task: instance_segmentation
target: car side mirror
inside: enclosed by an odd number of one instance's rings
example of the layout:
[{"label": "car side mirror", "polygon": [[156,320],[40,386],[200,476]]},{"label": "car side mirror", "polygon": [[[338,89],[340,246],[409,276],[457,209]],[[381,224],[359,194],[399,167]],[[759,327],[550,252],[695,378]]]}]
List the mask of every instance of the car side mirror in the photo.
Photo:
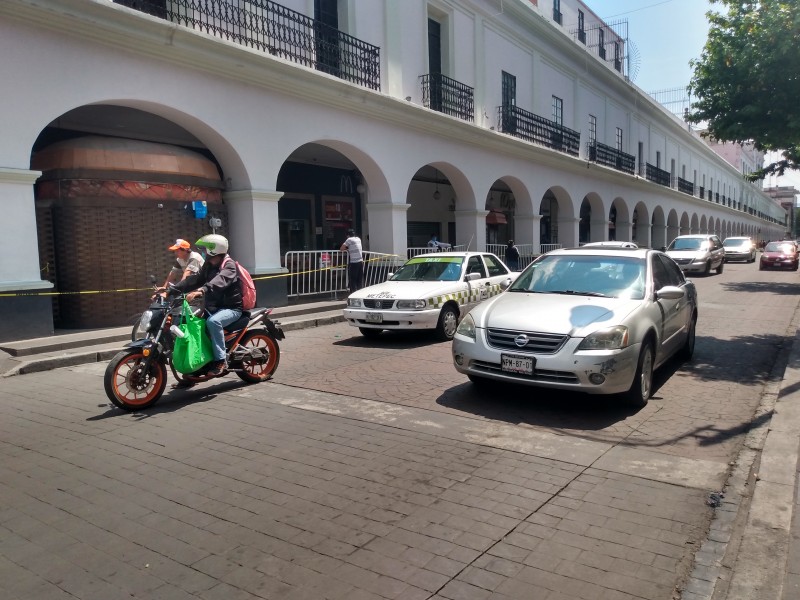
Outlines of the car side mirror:
[{"label": "car side mirror", "polygon": [[392,278],[394,274],[393,272],[389,272],[386,279],[387,281],[391,279]]},{"label": "car side mirror", "polygon": [[465,281],[472,281],[478,279],[482,278],[481,277],[480,273],[472,272],[473,273],[468,273],[465,277]]},{"label": "car side mirror", "polygon": [[666,247],[664,246],[663,245],[660,249],[661,252],[666,252]]},{"label": "car side mirror", "polygon": [[656,299],[664,299],[677,300],[683,298],[686,292],[681,288],[676,286],[664,286],[664,287],[656,291]]},{"label": "car side mirror", "polygon": [[501,281],[499,285],[501,289],[501,290],[505,290],[510,286],[512,282],[511,278],[508,278],[508,279]]}]

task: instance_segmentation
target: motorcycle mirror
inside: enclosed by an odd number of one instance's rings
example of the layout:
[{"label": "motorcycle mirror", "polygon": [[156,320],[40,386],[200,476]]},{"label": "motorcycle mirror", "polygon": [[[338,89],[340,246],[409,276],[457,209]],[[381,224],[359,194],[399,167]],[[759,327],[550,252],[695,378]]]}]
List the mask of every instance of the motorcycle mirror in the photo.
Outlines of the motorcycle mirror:
[{"label": "motorcycle mirror", "polygon": [[149,279],[150,277],[151,284],[155,285],[156,283],[156,276],[154,275],[150,275]]}]

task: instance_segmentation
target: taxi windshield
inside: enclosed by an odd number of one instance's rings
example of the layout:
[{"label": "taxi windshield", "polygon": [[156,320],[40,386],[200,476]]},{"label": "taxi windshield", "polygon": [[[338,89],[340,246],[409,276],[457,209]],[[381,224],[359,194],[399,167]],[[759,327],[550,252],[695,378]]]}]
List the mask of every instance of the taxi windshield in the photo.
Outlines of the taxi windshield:
[{"label": "taxi windshield", "polygon": [[463,257],[421,257],[411,259],[400,268],[391,279],[391,281],[459,281],[461,277],[462,266],[464,259]]}]

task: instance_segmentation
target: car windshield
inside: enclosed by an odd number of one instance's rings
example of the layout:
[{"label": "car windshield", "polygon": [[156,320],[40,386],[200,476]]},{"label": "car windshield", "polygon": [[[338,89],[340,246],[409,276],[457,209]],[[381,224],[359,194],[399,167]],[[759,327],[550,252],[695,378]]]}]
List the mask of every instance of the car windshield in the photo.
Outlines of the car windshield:
[{"label": "car windshield", "polygon": [[726,239],[723,244],[725,248],[734,247],[748,247],[750,244],[749,240],[745,239]]},{"label": "car windshield", "polygon": [[587,255],[586,256],[571,255],[546,255],[532,264],[508,289],[512,292],[545,293],[612,297],[642,299],[644,295],[646,266],[644,258],[636,257]]},{"label": "car windshield", "polygon": [[704,250],[709,248],[708,240],[701,238],[675,238],[668,248],[668,251],[677,250]]},{"label": "car windshield", "polygon": [[451,257],[414,257],[407,262],[392,276],[391,281],[456,281],[460,280],[464,258],[459,256]]},{"label": "car windshield", "polygon": [[794,245],[792,243],[784,242],[771,242],[766,245],[764,252],[775,252],[790,253],[794,253],[795,249]]}]

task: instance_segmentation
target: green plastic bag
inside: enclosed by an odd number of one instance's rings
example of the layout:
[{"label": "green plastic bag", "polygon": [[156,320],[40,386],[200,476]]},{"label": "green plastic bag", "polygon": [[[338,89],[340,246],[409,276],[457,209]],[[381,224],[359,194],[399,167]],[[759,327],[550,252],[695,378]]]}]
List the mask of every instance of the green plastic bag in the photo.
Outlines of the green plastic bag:
[{"label": "green plastic bag", "polygon": [[184,299],[182,323],[178,326],[184,336],[175,338],[172,356],[172,364],[179,373],[187,374],[196,371],[213,359],[213,352],[211,342],[206,330],[206,319],[194,315],[188,302]]}]

